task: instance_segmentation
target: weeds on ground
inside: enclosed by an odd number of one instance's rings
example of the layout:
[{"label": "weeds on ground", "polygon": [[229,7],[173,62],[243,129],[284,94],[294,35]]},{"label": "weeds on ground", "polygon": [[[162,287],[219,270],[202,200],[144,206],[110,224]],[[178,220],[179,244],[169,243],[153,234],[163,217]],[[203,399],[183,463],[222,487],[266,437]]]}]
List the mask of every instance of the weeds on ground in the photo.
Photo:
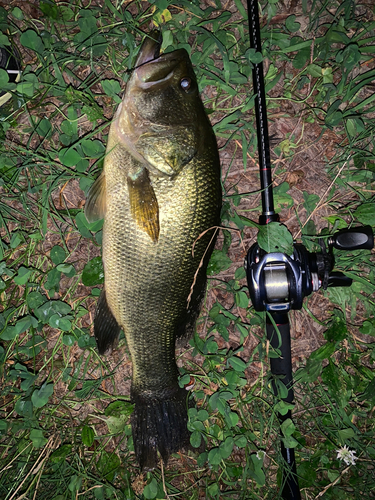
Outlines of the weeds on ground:
[{"label": "weeds on ground", "polygon": [[[274,401],[270,385],[269,352],[264,333],[264,316],[253,311],[245,285],[244,252],[254,240],[254,224],[261,210],[256,175],[256,139],[250,67],[258,60],[249,45],[246,11],[242,3],[155,0],[151,2],[93,2],[41,0],[35,7],[18,2],[0,10],[0,44],[19,53],[24,68],[20,83],[9,83],[6,71],[0,70],[1,89],[13,96],[0,110],[0,299],[0,370],[1,382],[0,431],[0,496],[6,500],[21,499],[246,498],[278,498],[282,475],[277,412],[287,412],[287,403]],[[153,24],[163,29],[163,50],[184,47],[190,52],[204,100],[219,143],[223,169],[223,233],[209,265],[210,282],[205,307],[182,368],[181,386],[194,376],[197,407],[189,410],[189,427],[196,454],[178,455],[152,473],[141,474],[134,461],[129,417],[132,410],[127,391],[119,390],[119,374],[123,381],[128,380],[126,348],[112,360],[98,358],[90,331],[95,301],[104,279],[100,256],[101,223],[88,224],[82,210],[84,196],[102,168],[108,126],[133,63],[142,36]],[[285,220],[292,217],[298,222],[294,236],[310,246],[323,226],[327,234],[354,224],[375,224],[374,182],[374,51],[375,27],[371,5],[331,0],[298,4],[291,10],[274,0],[261,6],[269,117],[273,125],[298,116],[293,126],[274,140],[275,201]],[[294,423],[287,419],[282,430],[287,445],[296,451],[302,498],[372,498],[375,487],[374,403],[374,267],[370,251],[335,252],[336,268],[355,280],[351,288],[335,288],[311,298],[292,320],[294,327],[302,324],[321,341],[296,361]],[[295,183],[317,167],[304,154],[316,144],[326,145],[313,184]]]}]

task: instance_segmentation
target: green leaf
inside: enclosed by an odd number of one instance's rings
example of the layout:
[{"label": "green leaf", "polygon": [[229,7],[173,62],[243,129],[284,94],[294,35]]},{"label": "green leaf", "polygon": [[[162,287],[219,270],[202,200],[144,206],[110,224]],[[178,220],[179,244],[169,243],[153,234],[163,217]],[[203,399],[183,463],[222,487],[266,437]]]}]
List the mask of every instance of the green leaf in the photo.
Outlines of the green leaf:
[{"label": "green leaf", "polygon": [[86,425],[82,428],[81,435],[82,442],[85,446],[90,447],[93,445],[95,436],[94,430],[90,426]]},{"label": "green leaf", "polygon": [[72,346],[74,344],[75,340],[75,338],[71,335],[64,335],[63,338],[63,344],[67,346]]},{"label": "green leaf", "polygon": [[6,70],[1,68],[0,69],[0,86],[2,89],[7,88],[7,87],[9,80],[9,76]]},{"label": "green leaf", "polygon": [[249,304],[249,298],[245,292],[241,291],[235,293],[235,302],[238,307],[243,308],[247,308]]},{"label": "green leaf", "polygon": [[309,215],[310,214],[311,214],[316,207],[320,200],[319,196],[315,194],[308,194],[308,193],[304,191],[303,194],[304,200],[304,206]]},{"label": "green leaf", "polygon": [[191,430],[203,432],[205,431],[205,429],[204,425],[201,421],[197,420],[195,421],[190,423],[189,426],[189,430]]},{"label": "green leaf", "polygon": [[[81,487],[82,483],[82,477],[79,477],[75,474],[71,476],[69,485],[68,486],[68,490],[72,492],[73,493],[78,492]],[[65,500],[66,497],[64,495],[64,500]],[[76,497],[79,495],[73,495]]]},{"label": "green leaf", "polygon": [[37,89],[39,88],[39,82],[37,76],[33,73],[28,73],[23,76],[23,80],[18,84],[17,83],[16,91],[27,96],[28,97],[32,97]]},{"label": "green leaf", "polygon": [[158,486],[157,482],[155,478],[152,478],[150,482],[146,485],[143,491],[143,494],[146,499],[152,499],[156,498],[158,491]]},{"label": "green leaf", "polygon": [[117,434],[123,431],[129,420],[129,418],[134,409],[134,405],[128,402],[122,401],[115,401],[109,405],[105,410],[105,414],[107,418],[105,420],[108,427],[110,433]]},{"label": "green leaf", "polygon": [[39,136],[44,137],[45,137],[51,132],[52,128],[50,121],[45,118],[44,118],[40,120],[36,128],[36,132]]},{"label": "green leaf", "polygon": [[211,449],[208,454],[208,458],[209,462],[213,465],[217,465],[221,463],[222,457],[221,452],[218,446],[215,448]]},{"label": "green leaf", "polygon": [[86,238],[91,238],[92,236],[91,232],[89,228],[89,224],[83,212],[79,212],[76,216],[75,220],[76,222],[77,228],[81,235]]},{"label": "green leaf", "polygon": [[21,20],[25,18],[24,17],[22,10],[18,7],[14,7],[11,12],[12,16],[16,18],[17,20]]},{"label": "green leaf", "polygon": [[116,453],[109,453],[105,451],[102,451],[99,456],[99,459],[97,463],[97,467],[99,471],[109,482],[113,482],[114,479],[118,473],[119,468],[121,463],[119,458]]},{"label": "green leaf", "polygon": [[60,246],[59,245],[55,245],[50,251],[50,257],[52,261],[55,265],[57,265],[63,262],[65,262],[64,261],[66,257],[66,253],[64,249]]},{"label": "green leaf", "polygon": [[233,357],[228,358],[228,365],[230,365],[234,370],[238,372],[242,372],[246,369],[247,365],[243,360],[236,356],[231,356]]},{"label": "green leaf", "polygon": [[98,120],[103,118],[103,111],[96,102],[95,103],[85,104],[82,108],[82,113],[85,114],[90,122],[95,123],[97,119]]},{"label": "green leaf", "polygon": [[[305,47],[305,48],[298,51],[294,57],[293,62],[293,67],[297,69],[301,69],[305,67],[306,61],[308,61],[310,56],[310,47]],[[303,77],[305,78],[307,79],[307,77]]]},{"label": "green leaf", "polygon": [[360,222],[365,225],[368,225],[375,226],[375,203],[365,203],[361,205],[354,211],[354,217]]},{"label": "green leaf", "polygon": [[236,426],[238,424],[239,420],[239,418],[236,412],[231,411],[227,412],[229,413],[225,412],[225,417],[226,425],[229,427],[227,428],[232,428]]},{"label": "green leaf", "polygon": [[7,434],[8,424],[6,420],[2,420],[1,418],[0,423],[0,435],[1,437]]},{"label": "green leaf", "polygon": [[0,334],[1,339],[4,340],[12,340],[16,338],[17,336],[17,332],[15,327],[13,326],[7,326],[4,331]]},{"label": "green leaf", "polygon": [[12,236],[10,243],[10,247],[13,249],[17,248],[19,244],[23,241],[24,241],[22,237],[23,236],[18,233],[13,233]]},{"label": "green leaf", "polygon": [[58,268],[53,269],[47,273],[47,279],[45,283],[45,287],[50,293],[54,291],[58,292],[59,291],[59,287],[61,276],[61,272],[56,269]]},{"label": "green leaf", "polygon": [[76,147],[71,147],[67,148],[62,148],[59,152],[58,156],[61,163],[66,166],[68,167],[72,167],[76,165],[81,161],[82,157],[80,153],[74,148]]},{"label": "green leaf", "polygon": [[318,78],[322,76],[322,68],[316,64],[309,64],[306,68],[306,72],[312,76],[316,78]]},{"label": "green leaf", "polygon": [[85,139],[81,141],[82,150],[87,157],[93,158],[97,158],[102,156],[105,152],[105,148],[103,144],[98,140],[89,140]]},{"label": "green leaf", "polygon": [[224,459],[228,458],[231,454],[233,450],[234,445],[234,441],[233,437],[230,436],[226,438],[224,442],[220,444],[219,448],[222,459]]},{"label": "green leaf", "polygon": [[208,414],[207,410],[202,409],[200,410],[199,410],[196,416],[197,419],[203,422],[209,418],[209,412]]},{"label": "green leaf", "polygon": [[234,441],[236,446],[240,448],[242,448],[246,447],[248,441],[246,437],[242,435],[238,435],[240,436],[235,436]]},{"label": "green leaf", "polygon": [[33,418],[33,406],[30,400],[18,400],[15,405],[15,410],[17,414],[29,419]]},{"label": "green leaf", "polygon": [[30,309],[36,309],[47,301],[47,298],[39,292],[35,291],[34,292],[30,292],[27,296],[27,297],[26,301]]},{"label": "green leaf", "polygon": [[40,408],[46,405],[50,396],[53,394],[54,388],[53,384],[49,384],[45,383],[39,388],[41,389],[36,389],[33,393],[31,399],[33,404],[35,408]]},{"label": "green leaf", "polygon": [[46,17],[52,19],[55,21],[59,20],[58,19],[60,14],[59,9],[56,4],[50,1],[46,2],[45,1],[41,1],[39,7],[40,9]]},{"label": "green leaf", "polygon": [[47,443],[47,439],[43,436],[43,431],[39,429],[32,429],[30,433],[30,438],[35,448],[42,448]]},{"label": "green leaf", "polygon": [[246,272],[243,266],[239,267],[238,267],[235,272],[235,279],[241,280],[242,279],[246,278]]},{"label": "green leaf", "polygon": [[315,360],[313,359],[319,360],[328,359],[335,351],[336,345],[337,344],[332,342],[328,342],[318,349],[312,352],[310,356],[310,359]]},{"label": "green leaf", "polygon": [[265,476],[264,472],[262,468],[262,461],[257,458],[256,454],[252,454],[251,457],[253,468],[249,471],[251,476],[256,482],[259,486],[265,486]]},{"label": "green leaf", "polygon": [[292,420],[289,418],[282,422],[281,427],[282,432],[284,436],[285,437],[290,436],[294,433],[296,429],[294,424]]},{"label": "green leaf", "polygon": [[207,268],[207,274],[212,275],[217,274],[229,268],[232,263],[230,259],[226,254],[219,250],[215,249],[212,254]]},{"label": "green leaf", "polygon": [[82,275],[82,283],[86,286],[92,286],[104,283],[104,272],[103,265],[101,257],[95,257],[86,264],[83,270]]},{"label": "green leaf", "polygon": [[345,408],[350,398],[350,391],[348,391],[345,380],[341,372],[341,368],[336,366],[330,359],[328,365],[324,368],[321,376],[323,381],[326,385],[330,394],[337,403],[340,408]]},{"label": "green leaf", "polygon": [[83,334],[78,340],[78,345],[81,349],[85,349],[96,345],[94,337],[92,337],[88,334]]},{"label": "green leaf", "polygon": [[16,277],[14,277],[14,282],[19,285],[25,285],[27,282],[33,271],[28,269],[23,266],[22,266],[18,269],[18,273]]},{"label": "green leaf", "polygon": [[258,234],[258,243],[260,247],[268,253],[279,252],[289,255],[293,255],[293,238],[287,227],[277,222],[272,222],[264,226],[260,226]]},{"label": "green leaf", "polygon": [[15,326],[16,334],[20,334],[24,332],[30,328],[30,326],[36,327],[38,323],[36,319],[29,315],[28,315],[18,320]]},{"label": "green leaf", "polygon": [[325,120],[326,125],[331,128],[336,126],[340,124],[342,122],[343,118],[343,114],[339,107],[342,103],[341,99],[337,99],[337,100],[333,102],[329,108],[328,108]]},{"label": "green leaf", "polygon": [[301,24],[295,21],[296,17],[295,15],[290,15],[286,20],[285,25],[288,31],[293,32],[299,31]]},{"label": "green leaf", "polygon": [[42,39],[41,38],[34,30],[28,29],[28,30],[21,34],[20,41],[22,45],[26,48],[27,48],[31,49],[40,54],[42,54],[44,50],[44,44]]},{"label": "green leaf", "polygon": [[101,84],[104,91],[107,95],[113,97],[116,103],[117,102],[121,102],[121,99],[117,95],[121,92],[121,88],[119,82],[116,80],[111,79],[101,80]]},{"label": "green leaf", "polygon": [[[50,462],[53,464],[56,463],[60,463],[64,462],[67,457],[68,457],[72,450],[72,445],[65,444],[61,446],[51,454],[50,458]],[[66,498],[64,497],[63,496],[63,500]],[[53,499],[56,500],[56,497]]]},{"label": "green leaf", "polygon": [[347,440],[352,438],[355,437],[355,433],[353,429],[351,428],[347,428],[339,430],[338,431],[338,436],[341,442],[343,443],[347,442]]},{"label": "green leaf", "polygon": [[0,34],[0,46],[2,47],[10,45],[10,42],[8,38],[5,34],[1,33]]},{"label": "green leaf", "polygon": [[58,300],[54,300],[56,301],[51,301],[51,305],[53,309],[55,312],[60,314],[61,315],[68,315],[71,311],[71,306],[65,302]]},{"label": "green leaf", "polygon": [[49,321],[49,325],[53,328],[59,329],[63,331],[70,331],[72,327],[71,321],[70,320],[68,316],[64,317],[63,317],[59,314],[54,314],[50,317]]},{"label": "green leaf", "polygon": [[[25,355],[29,358],[35,358],[42,350],[46,348],[47,343],[46,343],[45,339],[38,335],[32,335],[31,339],[24,344],[18,347],[18,352]],[[20,387],[24,390],[30,386],[23,382]],[[35,318],[32,319],[36,322]],[[29,380],[30,384],[32,382]]]},{"label": "green leaf", "polygon": [[199,448],[199,447],[201,444],[202,436],[200,431],[196,430],[192,432],[190,438],[190,443],[193,447],[194,448]]},{"label": "green leaf", "polygon": [[299,443],[298,442],[295,438],[291,436],[287,436],[287,437],[282,438],[283,443],[286,448],[293,448],[297,447]]},{"label": "green leaf", "polygon": [[57,268],[58,271],[64,273],[67,277],[71,277],[75,276],[76,272],[74,266],[71,264],[67,264],[63,263],[58,265]]}]

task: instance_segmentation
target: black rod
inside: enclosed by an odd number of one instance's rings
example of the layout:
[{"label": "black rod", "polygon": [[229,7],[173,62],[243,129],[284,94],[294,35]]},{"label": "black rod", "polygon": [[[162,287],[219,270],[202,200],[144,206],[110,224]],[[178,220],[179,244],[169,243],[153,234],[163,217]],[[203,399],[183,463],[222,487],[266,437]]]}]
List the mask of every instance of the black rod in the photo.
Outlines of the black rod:
[{"label": "black rod", "polygon": [[[270,157],[269,140],[263,68],[263,61],[253,65],[253,81],[255,100],[260,177],[262,200],[262,214],[259,218],[259,224],[264,225],[279,220],[279,216],[275,213],[272,186],[272,175]],[[267,336],[272,346],[281,350],[281,358],[271,359],[271,371],[273,375],[280,378],[289,390],[285,401],[292,403],[294,396],[292,387],[293,381],[292,372],[290,327],[288,313],[271,313],[266,324]],[[282,500],[301,500],[297,476],[294,448],[287,448],[281,441],[281,450],[285,463],[283,473]],[[251,48],[254,48],[256,52],[262,54],[258,5],[258,0],[247,0],[250,41]],[[278,415],[281,425],[287,418],[291,418],[290,410],[286,416]],[[277,384],[273,384],[274,394],[278,396]],[[279,345],[279,334],[281,338],[281,345]]]},{"label": "black rod", "polygon": [[[253,82],[255,98],[255,105],[257,129],[259,162],[262,202],[262,208],[263,212],[259,219],[260,224],[264,225],[270,222],[280,220],[274,209],[274,204],[272,186],[272,178],[270,158],[269,139],[267,119],[266,100],[263,70],[263,61],[253,65]],[[253,48],[262,55],[260,32],[258,5],[257,0],[248,0],[248,10],[249,28],[251,48]]]},{"label": "black rod", "polygon": [[[270,359],[271,371],[272,375],[280,379],[289,391],[286,397],[281,399],[286,402],[292,403],[294,398],[293,387],[293,380],[291,354],[291,347],[290,326],[288,313],[272,313],[272,319],[267,315],[266,327],[267,337],[272,347],[281,351],[280,357]],[[281,441],[281,449],[282,455],[285,461],[285,468],[283,472],[282,498],[285,500],[299,500],[301,499],[297,476],[294,448],[290,448],[285,446],[283,441]],[[292,416],[289,410],[286,415],[277,414],[280,424]],[[273,391],[276,397],[278,396],[278,390],[274,380],[273,382]]]}]

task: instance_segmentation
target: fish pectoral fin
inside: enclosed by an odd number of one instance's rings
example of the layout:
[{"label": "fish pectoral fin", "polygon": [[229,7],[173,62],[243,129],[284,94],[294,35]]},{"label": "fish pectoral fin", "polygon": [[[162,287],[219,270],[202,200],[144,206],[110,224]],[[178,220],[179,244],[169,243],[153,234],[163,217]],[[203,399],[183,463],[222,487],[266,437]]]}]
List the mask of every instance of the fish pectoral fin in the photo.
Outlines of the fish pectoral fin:
[{"label": "fish pectoral fin", "polygon": [[98,300],[96,313],[94,321],[94,333],[98,348],[99,354],[103,355],[104,354],[109,353],[116,347],[121,329],[108,305],[104,288]]},{"label": "fish pectoral fin", "polygon": [[90,188],[86,201],[84,212],[87,220],[91,223],[104,218],[106,210],[106,182],[104,173],[102,173]]},{"label": "fish pectoral fin", "polygon": [[160,230],[159,223],[159,208],[156,196],[152,186],[146,169],[142,168],[135,175],[129,175],[127,179],[130,203],[131,213],[138,226],[148,234],[155,243],[158,239]]}]

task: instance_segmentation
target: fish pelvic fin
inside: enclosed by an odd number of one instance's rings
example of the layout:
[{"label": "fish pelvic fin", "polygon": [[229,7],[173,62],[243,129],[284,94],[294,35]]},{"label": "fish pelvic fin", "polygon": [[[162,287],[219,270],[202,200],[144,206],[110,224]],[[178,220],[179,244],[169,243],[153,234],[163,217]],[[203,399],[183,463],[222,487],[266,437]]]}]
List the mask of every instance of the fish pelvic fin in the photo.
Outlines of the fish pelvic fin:
[{"label": "fish pelvic fin", "polygon": [[146,169],[143,166],[136,174],[129,175],[127,179],[131,213],[138,226],[147,233],[154,242],[158,241],[160,229],[159,222],[159,208],[156,196],[154,190],[150,181],[148,173]]},{"label": "fish pelvic fin", "polygon": [[94,321],[94,333],[99,353],[102,355],[111,352],[117,345],[119,336],[121,329],[108,305],[104,288],[98,300],[96,313]]},{"label": "fish pelvic fin", "polygon": [[85,206],[84,211],[86,218],[90,223],[104,218],[106,210],[106,185],[105,176],[103,172],[94,183],[91,187],[88,194]]},{"label": "fish pelvic fin", "polygon": [[188,400],[189,394],[186,390],[176,387],[175,391],[164,398],[139,393],[132,388],[131,395],[131,399],[135,406],[131,419],[133,440],[136,457],[142,470],[153,470],[158,464],[158,458],[157,453],[158,451],[166,464],[170,455],[189,445],[190,434],[187,428],[188,415],[187,412],[188,408],[193,406],[193,402]]}]

